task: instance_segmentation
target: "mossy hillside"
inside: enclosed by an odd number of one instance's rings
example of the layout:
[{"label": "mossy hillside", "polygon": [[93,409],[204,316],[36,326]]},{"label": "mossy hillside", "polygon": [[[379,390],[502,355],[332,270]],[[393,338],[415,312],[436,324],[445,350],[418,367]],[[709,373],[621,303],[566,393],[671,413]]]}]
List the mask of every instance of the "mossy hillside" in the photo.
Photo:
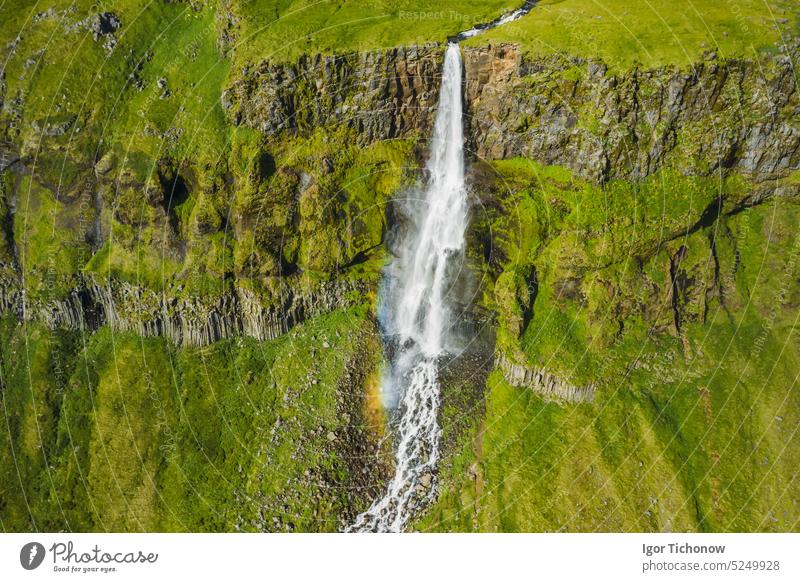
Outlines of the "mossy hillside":
[{"label": "mossy hillside", "polygon": [[[262,151],[254,164],[260,166],[258,172],[269,174],[269,178],[260,180],[254,176],[237,194],[237,206],[245,231],[254,233],[252,251],[259,255],[242,258],[256,264],[271,264],[325,274],[335,273],[346,276],[342,271],[365,266],[371,262],[380,266],[383,260],[382,242],[386,229],[387,204],[400,187],[415,181],[417,169],[413,161],[413,142],[404,139],[377,142],[366,147],[355,146],[355,136],[348,129],[315,130],[309,137],[297,137],[276,141],[268,153]],[[270,253],[274,255],[264,260],[257,260]]]},{"label": "mossy hillside", "polygon": [[[793,466],[796,456],[796,436],[791,425],[792,392],[779,392],[792,385],[792,374],[772,375],[768,385],[758,387],[755,398],[736,384],[738,370],[715,378],[713,386],[701,386],[711,375],[708,367],[694,386],[674,382],[655,387],[664,391],[659,395],[630,393],[623,386],[606,402],[571,409],[543,402],[533,393],[508,386],[498,374],[490,378],[486,417],[479,438],[482,453],[478,456],[471,440],[466,453],[454,461],[448,489],[420,527],[445,530],[520,531],[663,531],[667,530],[710,531],[793,531],[797,521]],[[473,467],[471,478],[464,479],[463,467]],[[790,367],[796,363],[783,361],[778,367]]]},{"label": "mossy hillside", "polygon": [[[798,522],[796,476],[798,442],[796,414],[797,327],[796,236],[792,228],[800,210],[793,200],[775,199],[753,208],[721,216],[660,245],[650,255],[627,258],[624,247],[612,265],[590,268],[565,287],[542,264],[548,257],[544,250],[531,261],[539,276],[527,323],[517,344],[518,328],[509,328],[508,309],[500,314],[500,349],[520,349],[524,358],[558,372],[574,382],[599,381],[601,388],[593,404],[571,405],[544,402],[533,391],[509,386],[497,370],[487,382],[486,413],[473,421],[472,435],[461,440],[463,451],[443,464],[443,494],[428,516],[416,524],[420,529],[512,531],[678,531],[792,531]],[[551,195],[554,184],[542,171],[535,192]],[[554,244],[570,229],[557,227],[542,245]],[[682,246],[680,262],[672,267],[673,287],[669,267]],[[562,227],[571,221],[562,212]],[[670,292],[677,295],[674,309]]]},{"label": "mossy hillside", "polygon": [[[93,209],[84,198],[90,194],[83,192],[78,193],[78,199],[67,205],[59,204],[52,192],[25,176],[19,181],[13,227],[13,238],[26,287],[31,290],[33,298],[40,294],[51,298],[60,296],[69,288],[71,275],[78,273],[91,253],[85,234],[93,218]],[[77,233],[74,237],[64,236],[68,233]]]},{"label": "mossy hillside", "polygon": [[[209,7],[197,10],[184,3],[119,2],[107,7],[122,25],[115,32],[94,38],[93,23],[101,11],[91,2],[76,2],[70,6],[55,4],[51,7],[33,3],[4,9],[3,38],[18,38],[10,46],[5,69],[10,104],[4,109],[4,132],[19,145],[24,164],[33,177],[32,183],[50,190],[58,208],[53,214],[72,212],[66,208],[81,196],[94,191],[105,206],[87,222],[105,219],[105,235],[118,234],[134,256],[158,248],[165,254],[167,274],[177,272],[167,221],[187,228],[187,215],[199,197],[199,192],[180,200],[172,200],[175,187],[168,181],[178,173],[169,169],[191,160],[199,186],[214,182],[220,161],[225,159],[228,130],[218,101],[228,62],[217,52],[213,10]],[[127,271],[134,278],[149,282],[160,277],[153,259]],[[112,216],[119,219],[120,228],[112,234],[108,224]],[[81,244],[87,233],[73,230],[69,234]],[[215,244],[213,257],[224,256],[224,245]],[[92,211],[98,206],[94,199],[86,206]],[[90,241],[95,252],[102,240]]]},{"label": "mossy hillside", "polygon": [[[365,148],[340,145],[349,137],[321,131],[312,136],[270,144],[255,136],[238,137],[232,157],[233,183],[211,174],[194,173],[189,165],[178,171],[163,163],[157,167],[161,182],[149,186],[127,179],[99,183],[100,205],[95,203],[90,185],[61,198],[35,178],[25,177],[16,189],[18,201],[14,218],[14,234],[21,250],[30,290],[34,295],[47,287],[45,278],[67,290],[71,274],[84,272],[103,277],[109,276],[154,289],[175,287],[179,282],[184,293],[216,294],[225,290],[232,278],[258,283],[265,278],[301,272],[312,278],[323,279],[335,276],[375,278],[383,262],[382,240],[386,229],[386,204],[401,185],[412,183],[417,177],[412,154],[413,142],[401,140],[375,143]],[[74,241],[72,245],[60,244],[66,239]]]},{"label": "mossy hillside", "polygon": [[[370,500],[348,490],[351,465],[343,435],[348,424],[339,394],[358,343],[369,339],[366,309],[357,308],[312,320],[274,342],[228,341],[200,350],[175,350],[161,340],[114,334],[108,328],[88,338],[76,333],[52,333],[35,326],[22,327],[5,320],[2,365],[3,407],[9,430],[3,430],[2,463],[2,526],[5,531],[51,530],[130,531],[337,530],[340,519]],[[361,410],[346,408],[354,424],[361,422]],[[368,359],[358,365],[373,366]]]},{"label": "mossy hillside", "polygon": [[[215,163],[225,139],[224,117],[218,103],[221,84],[227,72],[227,61],[217,52],[213,10],[210,6],[195,10],[187,3],[146,3],[128,0],[100,8],[114,12],[121,25],[119,29],[95,40],[92,24],[99,11],[94,2],[81,1],[66,5],[28,2],[4,9],[2,38],[18,39],[11,45],[5,67],[8,98],[22,101],[8,112],[14,122],[9,130],[25,144],[24,153],[33,155],[41,149],[54,149],[70,156],[82,167],[112,147],[119,148],[123,155],[145,153],[158,160],[163,149],[175,157],[191,155],[199,162]],[[117,41],[112,50],[107,47],[110,35]],[[61,173],[54,167],[52,177],[59,178]],[[145,162],[136,169],[147,171]]]},{"label": "mossy hillside", "polygon": [[[652,392],[634,393],[627,386],[637,387],[639,380],[624,382],[609,400],[573,408],[543,402],[534,393],[509,386],[496,372],[489,381],[485,416],[474,439],[466,441],[464,454],[452,461],[445,474],[445,492],[418,528],[450,531],[793,531],[797,523],[795,478],[796,445],[791,408],[796,399],[789,390],[793,374],[771,375],[769,382],[750,392],[736,384],[738,369],[719,376],[706,387],[715,367],[709,365],[695,381],[656,382]],[[791,367],[795,362],[782,361],[779,367]],[[679,347],[670,353],[680,359]]]},{"label": "mossy hillside", "polygon": [[[668,304],[670,258],[677,252],[681,238],[714,222],[718,216],[739,209],[753,188],[740,176],[732,175],[726,178],[687,176],[668,168],[638,183],[614,179],[603,187],[575,177],[568,169],[542,166],[529,160],[517,159],[497,161],[492,167],[475,170],[478,205],[473,222],[471,249],[485,257],[486,282],[485,306],[499,313],[498,345],[512,355],[524,348],[538,365],[544,364],[591,382],[594,353],[601,354],[615,339],[624,325],[635,325],[638,319],[645,318],[660,331],[670,326],[671,310]],[[596,349],[588,354],[581,348],[590,338]],[[707,260],[700,265],[706,278],[710,277]],[[558,344],[549,346],[549,337],[560,337]],[[538,338],[536,330],[550,328]],[[579,312],[588,314],[578,320],[574,315]],[[643,273],[648,281],[639,280]]]},{"label": "mossy hillside", "polygon": [[[50,342],[41,339],[42,334],[31,334],[26,341],[2,341],[2,392],[3,414],[7,427],[3,432],[3,444],[0,448],[3,469],[0,502],[0,511],[4,532],[14,520],[20,519],[20,529],[31,529],[29,525],[49,520],[51,516],[69,513],[69,509],[62,509],[52,496],[53,484],[47,476],[50,459],[47,454],[55,445],[58,435],[57,427],[61,406],[59,395],[66,391],[68,378],[71,372],[63,355],[71,353],[75,346],[67,337]],[[2,321],[3,337],[9,337],[16,332],[18,324],[13,318],[4,317]],[[18,483],[28,483],[26,494],[39,502],[29,508],[25,497],[19,487]],[[11,390],[12,386],[25,381],[25,390]],[[24,358],[27,365],[10,367],[7,362],[21,362]],[[73,492],[65,492],[65,497],[73,497]],[[11,435],[13,435],[15,446],[11,446]],[[82,500],[74,498],[77,504]]]},{"label": "mossy hillside", "polygon": [[798,12],[796,4],[787,0],[716,2],[712,0],[693,1],[690,5],[662,0],[632,3],[621,0],[542,0],[527,16],[467,41],[467,45],[475,46],[505,42],[516,43],[531,56],[544,56],[555,54],[602,60],[615,71],[624,71],[637,64],[647,68],[693,65],[705,51],[715,51],[724,58],[741,57],[752,58],[763,52],[774,52],[798,32]]},{"label": "mossy hillside", "polygon": [[[35,183],[50,190],[56,203],[52,215],[75,213],[69,207],[87,190],[95,193],[85,212],[89,225],[97,223],[95,240],[87,241],[89,229],[67,229],[68,236],[82,243],[91,243],[93,253],[82,262],[90,272],[117,277],[155,288],[167,287],[180,275],[185,288],[201,293],[219,293],[224,287],[223,276],[232,269],[232,241],[223,234],[231,197],[226,181],[226,166],[231,143],[241,142],[241,131],[229,130],[219,102],[229,63],[218,50],[214,4],[120,2],[109,8],[122,25],[115,33],[95,39],[85,22],[93,22],[99,11],[93,3],[79,2],[70,7],[28,6],[28,11],[16,9],[5,23],[9,39],[19,31],[19,38],[4,69],[12,81],[6,90],[14,99],[5,125],[10,137],[20,144],[23,160]],[[61,50],[38,51],[51,36],[60,39]],[[49,119],[55,112],[69,121],[59,125]],[[36,222],[36,215],[17,217],[17,221]],[[106,42],[112,36],[117,44],[110,51]]]},{"label": "mossy hillside", "polygon": [[442,5],[416,0],[377,0],[357,1],[353,0],[314,2],[306,0],[289,0],[258,2],[235,0],[221,3],[225,8],[222,14],[227,20],[234,47],[236,68],[264,60],[279,62],[293,62],[299,55],[320,53],[329,54],[380,49],[442,41],[477,24],[491,21],[506,12],[518,8],[521,3],[510,0],[460,0]]}]

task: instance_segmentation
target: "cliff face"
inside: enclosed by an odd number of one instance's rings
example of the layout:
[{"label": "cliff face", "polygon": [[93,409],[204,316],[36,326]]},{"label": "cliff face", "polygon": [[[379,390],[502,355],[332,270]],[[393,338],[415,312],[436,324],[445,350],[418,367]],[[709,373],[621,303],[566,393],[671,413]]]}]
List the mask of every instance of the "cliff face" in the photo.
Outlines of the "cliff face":
[{"label": "cliff face", "polygon": [[539,394],[547,401],[558,401],[572,403],[592,402],[596,388],[596,384],[590,384],[584,387],[578,387],[553,374],[541,367],[514,363],[502,352],[498,352],[495,361],[496,366],[502,373],[507,382],[512,386],[530,389]]},{"label": "cliff face", "polygon": [[[140,248],[138,238],[147,238],[179,264],[233,255],[233,278],[283,280],[282,275],[312,271],[338,281],[341,271],[377,256],[385,234],[384,204],[401,186],[410,151],[393,143],[396,150],[373,153],[336,140],[351,139],[363,146],[430,135],[439,88],[443,47],[430,45],[356,54],[302,57],[293,65],[262,64],[239,72],[221,96],[231,123],[258,130],[264,140],[244,152],[251,158],[244,170],[234,170],[238,152],[227,170],[193,167],[192,162],[158,164],[155,179],[138,177],[111,153],[100,158],[66,194],[54,196],[58,229],[92,224],[82,235],[87,255],[98,253],[113,223],[132,228],[137,234],[128,241],[116,238],[117,247]],[[475,158],[492,160],[519,156],[572,169],[576,175],[598,183],[612,178],[641,179],[668,166],[685,175],[705,176],[721,170],[746,176],[756,185],[736,200],[737,208],[758,202],[775,193],[796,194],[797,186],[783,179],[800,166],[799,100],[788,54],[764,58],[760,61],[719,61],[711,55],[688,72],[663,69],[611,75],[603,64],[562,59],[530,60],[513,45],[464,48],[465,94],[469,138]],[[277,305],[265,306],[237,283],[229,294],[205,298],[165,297],[154,291],[115,282],[104,288],[89,278],[67,286],[71,291],[57,302],[36,302],[30,292],[24,309],[14,266],[16,254],[30,255],[29,242],[16,249],[14,228],[19,182],[9,173],[4,184],[7,220],[3,308],[54,327],[95,328],[106,323],[148,335],[165,335],[180,345],[200,345],[241,333],[265,340],[285,331],[305,314],[346,305],[347,289],[321,288],[316,295],[292,294]],[[51,180],[29,172],[14,145],[0,143],[0,166],[46,186],[24,190],[34,203],[23,208],[43,208]],[[310,136],[318,127],[328,131],[323,144],[312,141],[306,158],[277,162],[271,155],[288,135]],[[203,269],[215,279],[232,267],[222,260]],[[680,222],[669,234],[676,237],[692,225]],[[29,256],[22,258],[31,271],[44,269]],[[577,261],[571,254],[559,263],[564,267]],[[43,218],[32,214],[25,223],[34,224]],[[63,246],[52,240],[51,254]]]},{"label": "cliff face", "polygon": [[686,173],[704,175],[718,169],[739,171],[761,180],[782,176],[800,165],[800,127],[796,115],[800,107],[790,54],[767,59],[763,62],[741,61],[719,61],[713,53],[690,70],[633,70],[622,75],[611,75],[603,63],[567,62],[555,59],[526,61],[513,45],[468,50],[466,55],[467,101],[474,121],[471,134],[478,156],[491,159],[524,156],[548,164],[565,165],[586,178],[601,181],[610,178],[642,178],[673,161]]},{"label": "cliff face", "polygon": [[[791,65],[800,44],[790,54],[766,56],[756,60],[722,60],[711,54],[690,69],[631,70],[613,75],[603,63],[560,57],[529,59],[514,45],[464,47],[466,124],[473,158],[488,161],[520,157],[570,169],[575,176],[599,185],[614,179],[636,183],[664,169],[686,177],[742,176],[749,184],[740,192],[695,197],[708,208],[693,209],[684,217],[664,222],[635,249],[643,261],[657,252],[662,243],[704,227],[718,215],[736,212],[776,194],[788,197],[797,196],[797,186],[786,178],[800,167],[800,102]],[[308,135],[318,127],[354,129],[363,144],[412,137],[424,138],[430,133],[440,79],[442,48],[435,46],[366,53],[301,58],[293,65],[263,65],[243,71],[225,94],[222,102],[232,122],[260,131],[269,142],[287,135]],[[709,278],[706,273],[688,278],[681,288],[675,276],[642,305],[632,297],[620,302],[617,326],[623,328],[634,304],[653,328],[680,335],[683,323],[697,319],[692,306],[706,303],[696,298],[672,301],[680,292],[689,297],[693,283]],[[591,401],[597,384],[589,381],[576,384],[499,349],[495,363],[511,385],[527,387],[550,399],[571,402]],[[556,262],[559,280],[548,282],[556,289],[592,287],[591,270],[614,264],[624,256],[611,253],[592,258],[579,245],[563,247]],[[614,298],[629,296],[628,288],[602,279]],[[504,198],[499,189],[482,197],[482,203],[491,206]],[[672,310],[661,309],[662,300],[672,304]],[[497,264],[495,275],[508,266]],[[499,255],[495,237],[494,261]],[[607,223],[601,230],[615,229]]]},{"label": "cliff face", "polygon": [[[495,159],[523,156],[546,164],[565,165],[587,179],[641,178],[672,162],[688,173],[705,175],[719,168],[747,173],[761,180],[783,176],[800,165],[800,129],[797,122],[798,97],[791,65],[793,55],[779,55],[758,61],[721,61],[712,54],[690,70],[633,70],[621,75],[610,74],[605,64],[560,58],[527,60],[514,44],[464,49],[466,100],[472,145],[478,158]],[[284,131],[305,132],[318,125],[344,125],[357,130],[364,143],[428,133],[437,96],[442,48],[428,46],[343,56],[302,58],[293,66],[266,65],[243,71],[222,98],[233,122],[256,129],[271,137]]]},{"label": "cliff face", "polygon": [[435,112],[443,50],[435,45],[347,55],[302,57],[293,65],[274,65],[267,63],[244,71],[223,95],[223,105],[235,124],[255,128],[269,137],[284,131],[308,131],[319,125],[343,125],[356,131],[360,140],[365,143],[417,134],[427,134]]},{"label": "cliff face", "polygon": [[[250,158],[244,169],[236,170],[238,151],[226,169],[193,167],[192,161],[159,163],[155,179],[137,176],[112,154],[102,156],[78,183],[97,192],[85,198],[77,185],[54,202],[58,228],[92,224],[83,235],[87,255],[98,253],[113,223],[131,228],[137,234],[128,241],[117,238],[115,245],[137,250],[140,238],[168,252],[178,265],[232,254],[234,279],[281,281],[295,273],[320,272],[333,281],[310,294],[293,293],[269,306],[236,282],[227,294],[204,297],[171,297],[116,281],[101,287],[90,278],[80,278],[61,299],[49,302],[28,298],[24,308],[15,266],[17,250],[12,226],[6,229],[2,308],[55,327],[91,329],[104,325],[170,338],[179,345],[202,345],[239,334],[269,340],[309,314],[350,305],[348,284],[337,284],[343,270],[378,256],[385,234],[384,204],[402,185],[410,151],[396,142],[429,136],[438,96],[443,48],[430,45],[356,54],[302,57],[293,65],[262,64],[239,72],[222,95],[222,104],[231,123],[257,130],[264,140],[243,151]],[[720,61],[712,56],[688,71],[662,69],[611,75],[603,64],[564,59],[530,60],[513,45],[464,48],[465,92],[469,141],[475,158],[489,160],[517,157],[570,168],[579,177],[601,183],[613,178],[638,180],[669,166],[684,175],[708,176],[717,170],[746,176],[756,185],[736,200],[737,209],[776,194],[796,194],[797,187],[783,179],[800,166],[800,103],[788,55],[765,57],[760,61]],[[305,158],[275,162],[284,137],[310,135],[320,127],[327,132],[323,143],[311,142]],[[0,167],[45,185],[54,181],[29,172],[14,145],[0,143]],[[15,176],[5,182],[6,220],[13,226],[18,186]],[[221,261],[203,268],[215,279],[232,266]],[[47,195],[26,187],[33,202],[23,208],[40,208]],[[365,147],[390,141],[397,150],[369,153]],[[582,256],[571,251],[558,263],[563,270]],[[682,234],[693,223],[680,221],[669,236]],[[25,262],[33,272],[44,267],[28,258]],[[563,279],[582,280],[578,268]],[[25,219],[31,225],[43,218],[34,215]],[[500,200],[493,192],[484,202]],[[608,265],[607,256],[594,262]]]},{"label": "cliff face", "polygon": [[30,300],[8,279],[0,280],[0,312],[12,312],[21,320],[40,322],[50,329],[95,331],[106,324],[116,331],[130,331],[144,337],[165,337],[180,347],[196,347],[239,336],[249,337],[262,341],[274,339],[308,318],[358,304],[360,296],[367,292],[367,286],[359,282],[323,282],[311,291],[294,290],[287,286],[282,291],[273,305],[266,305],[261,297],[242,287],[237,287],[224,294],[206,297],[184,297],[162,293],[114,280],[102,284],[90,277],[80,277],[74,288],[60,300]]}]

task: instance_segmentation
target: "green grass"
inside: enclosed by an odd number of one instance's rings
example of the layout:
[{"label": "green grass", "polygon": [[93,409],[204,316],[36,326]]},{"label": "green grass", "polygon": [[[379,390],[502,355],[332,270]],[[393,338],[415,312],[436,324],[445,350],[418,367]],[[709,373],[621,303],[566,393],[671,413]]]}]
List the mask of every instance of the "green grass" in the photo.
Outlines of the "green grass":
[{"label": "green grass", "polygon": [[321,0],[286,0],[261,2],[240,0],[234,4],[233,11],[241,18],[241,32],[235,48],[237,66],[264,60],[275,62],[293,61],[302,54],[335,53],[384,49],[433,42],[443,42],[450,36],[469,28],[474,24],[492,20],[503,13],[516,8],[519,3],[514,0],[461,0],[439,4],[415,0]]},{"label": "green grass", "polygon": [[[499,309],[498,347],[580,384],[600,383],[594,404],[560,407],[491,374],[483,403],[469,381],[444,395],[443,424],[447,446],[440,500],[417,526],[443,530],[797,530],[798,416],[796,315],[800,294],[790,262],[800,210],[791,200],[776,200],[711,223],[699,221],[718,199],[729,213],[752,187],[742,177],[704,178],[666,169],[640,182],[613,181],[601,187],[575,177],[569,170],[515,158],[483,169],[503,177],[503,192],[476,192],[483,203],[470,229],[470,260],[485,273],[482,306]],[[417,177],[417,143],[406,139],[361,147],[347,129],[302,127],[304,135],[268,141],[256,132],[230,126],[219,104],[223,88],[249,64],[293,61],[303,54],[360,51],[435,41],[515,7],[521,2],[465,0],[420,16],[431,4],[418,1],[234,1],[229,3],[238,22],[233,50],[218,43],[225,19],[214,0],[195,10],[190,4],[125,0],[100,5],[119,14],[118,47],[110,54],[84,30],[65,31],[63,21],[32,15],[67,3],[22,1],[0,6],[0,51],[21,31],[16,50],[7,56],[2,130],[20,146],[33,176],[2,175],[3,208],[16,198],[13,230],[29,299],[56,297],[67,289],[71,275],[83,271],[160,288],[166,283],[183,284],[185,294],[217,294],[231,282],[273,292],[284,264],[303,273],[299,285],[332,278],[376,278],[384,261],[385,202]],[[315,318],[275,341],[230,340],[197,350],[178,350],[164,341],[102,331],[89,336],[4,319],[0,327],[0,388],[5,426],[0,431],[0,528],[11,531],[46,530],[334,530],[357,503],[341,486],[353,477],[342,450],[330,445],[326,435],[345,426],[337,398],[367,327],[367,306]],[[614,70],[695,63],[707,49],[729,58],[776,51],[781,34],[797,33],[796,7],[786,0],[684,3],[567,0],[542,2],[524,19],[469,41],[473,45],[516,41],[531,57],[560,54],[604,59]],[[170,208],[147,199],[160,175],[180,174],[191,190],[182,203]],[[687,251],[680,267],[692,285],[677,301],[682,330],[675,330],[669,292],[671,262],[682,245]],[[90,190],[102,197],[106,243],[92,253],[84,229],[97,218]],[[706,128],[695,123],[678,136],[677,163],[692,158],[693,136]],[[73,23],[97,11],[96,2],[78,0],[67,19]],[[102,155],[112,162],[110,176],[96,184],[92,165]],[[576,65],[552,76],[573,81],[586,73]],[[599,131],[598,120],[587,112],[579,121],[591,134]],[[64,136],[43,136],[37,128],[65,126]],[[7,264],[13,257],[4,237],[0,256]],[[163,77],[171,95],[161,99]],[[313,184],[299,191],[306,174]],[[798,184],[797,171],[785,183]]]},{"label": "green grass", "polygon": [[773,52],[798,31],[798,11],[796,3],[785,0],[692,0],[685,2],[666,0],[543,0],[526,17],[467,41],[467,45],[475,46],[505,42],[517,43],[529,54],[535,56],[563,55],[602,59],[615,71],[625,70],[637,63],[647,68],[666,65],[685,66],[697,62],[705,51],[714,50],[724,58],[741,57],[753,58],[763,51]]},{"label": "green grass", "polygon": [[[700,286],[704,282],[698,277],[709,251],[708,237],[717,232],[717,252],[724,299],[710,296],[705,320],[691,318],[687,307],[682,331],[687,344],[665,331],[654,333],[638,314],[622,315],[623,333],[608,346],[586,335],[598,320],[614,320],[619,296],[609,298],[598,312],[571,299],[554,300],[551,279],[543,278],[523,344],[527,356],[574,378],[598,380],[600,389],[593,404],[563,405],[546,402],[529,390],[509,386],[498,371],[491,375],[487,386],[485,415],[476,417],[460,452],[442,465],[444,488],[438,502],[416,526],[422,530],[453,531],[796,531],[799,523],[797,470],[799,455],[797,374],[800,364],[797,347],[799,290],[796,281],[797,234],[792,226],[800,215],[800,206],[777,199],[679,239],[690,251],[682,265]],[[625,282],[617,282],[617,293],[629,294],[640,285],[648,272],[663,267],[668,258],[659,252]],[[592,288],[592,278],[585,277],[582,288]]]},{"label": "green grass", "polygon": [[367,309],[356,308],[313,319],[275,341],[261,343],[246,339],[222,342],[203,349],[177,350],[160,339],[145,339],[104,329],[89,338],[66,332],[50,333],[37,326],[19,327],[9,319],[3,320],[2,381],[3,429],[0,433],[0,525],[4,531],[132,531],[337,530],[340,516],[354,502],[347,497],[348,464],[342,450],[331,445],[326,435],[348,424],[342,419],[337,396],[346,369],[363,334]]},{"label": "green grass", "polygon": [[[41,127],[74,119],[63,137],[45,138],[45,144],[56,142],[68,151],[80,152],[87,156],[114,146],[123,152],[144,151],[154,158],[164,149],[175,156],[192,155],[205,164],[215,162],[225,141],[224,118],[218,103],[222,82],[228,73],[227,62],[217,53],[213,11],[210,7],[197,12],[184,3],[147,3],[136,0],[125,0],[104,7],[118,15],[123,25],[116,33],[118,44],[111,54],[83,28],[73,29],[75,23],[98,12],[94,2],[78,0],[65,17],[65,3],[22,2],[4,6],[0,37],[9,40],[19,36],[19,42],[5,65],[8,97],[21,95],[25,98],[20,128],[29,148],[36,150],[40,145],[39,136],[29,128],[34,121]],[[162,100],[156,80],[166,78],[172,97]],[[56,183],[63,177],[59,163],[49,174]],[[49,4],[57,15],[35,19],[35,15],[46,10]],[[170,130],[179,137],[173,141],[157,138]],[[142,90],[135,86],[135,78],[142,82]],[[60,161],[55,157],[42,163]]]}]

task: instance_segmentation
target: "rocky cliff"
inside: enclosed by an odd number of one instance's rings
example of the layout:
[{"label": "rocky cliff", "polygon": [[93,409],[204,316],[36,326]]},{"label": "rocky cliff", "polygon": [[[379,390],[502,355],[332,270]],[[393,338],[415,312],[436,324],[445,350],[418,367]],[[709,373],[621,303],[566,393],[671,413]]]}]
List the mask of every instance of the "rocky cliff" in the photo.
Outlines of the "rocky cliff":
[{"label": "rocky cliff", "polygon": [[502,352],[497,352],[495,359],[495,366],[502,371],[504,377],[510,385],[530,389],[542,396],[543,400],[572,403],[592,402],[596,388],[595,383],[582,387],[576,386],[553,374],[543,367],[532,366],[525,363],[520,364],[512,361]]},{"label": "rocky cliff", "polygon": [[102,283],[89,276],[81,276],[64,298],[51,300],[29,299],[12,279],[0,279],[0,312],[15,314],[20,320],[39,322],[51,329],[95,331],[106,324],[116,331],[130,331],[145,337],[165,337],[180,347],[196,347],[239,336],[251,337],[261,341],[274,339],[305,319],[358,304],[368,288],[363,282],[323,282],[309,291],[294,290],[288,284],[271,304],[245,287],[237,286],[224,294],[209,296],[184,296],[156,291],[112,279]]},{"label": "rocky cliff", "polygon": [[[311,295],[293,293],[266,307],[241,285],[225,295],[167,297],[156,291],[113,281],[105,286],[81,277],[60,300],[38,302],[30,293],[24,308],[16,276],[4,281],[3,308],[54,327],[94,329],[103,324],[169,338],[179,345],[200,345],[241,334],[263,339],[275,337],[308,314],[347,305],[349,286],[339,287],[341,271],[371,258],[384,240],[387,218],[382,207],[402,182],[409,149],[366,154],[365,146],[426,137],[430,132],[438,93],[443,49],[439,44],[333,56],[304,56],[292,65],[262,63],[232,74],[221,105],[233,125],[257,130],[264,141],[248,147],[246,168],[236,171],[236,158],[218,168],[165,159],[155,165],[155,177],[139,176],[112,152],[99,157],[65,196],[60,194],[53,214],[60,229],[91,222],[84,235],[87,253],[98,253],[113,223],[136,232],[128,241],[118,238],[114,244],[134,250],[147,237],[179,263],[198,263],[202,248],[209,258],[233,255],[233,277],[283,279],[282,275],[313,270],[332,280]],[[668,166],[687,176],[706,176],[717,171],[746,176],[754,186],[737,198],[737,208],[754,204],[776,193],[795,195],[798,187],[783,180],[800,166],[800,102],[790,64],[797,52],[763,57],[760,61],[722,60],[712,54],[689,70],[665,68],[612,74],[602,63],[557,57],[530,60],[514,45],[464,47],[465,94],[469,140],[476,158],[490,160],[518,157],[569,168],[578,176],[599,184],[615,178],[640,180]],[[30,172],[16,145],[0,146],[0,168],[46,185],[55,179]],[[328,132],[323,143],[309,142],[306,158],[275,161],[284,137],[308,138],[320,128]],[[8,265],[16,252],[13,227],[18,185],[7,182]],[[544,385],[533,371],[510,373],[514,383]],[[218,279],[230,265],[221,261],[202,268]],[[24,208],[38,209],[46,196],[29,187],[27,195],[39,197]],[[359,145],[350,152],[335,140],[353,138]],[[677,236],[693,226],[681,223],[669,236]],[[354,177],[364,170],[368,178],[362,187]],[[97,192],[84,199],[81,183]],[[33,271],[47,267],[27,261]],[[33,225],[42,217],[30,216],[26,222]]]},{"label": "rocky cliff", "polygon": [[688,173],[704,175],[718,170],[735,170],[763,180],[784,176],[800,164],[800,125],[796,116],[800,106],[792,64],[798,52],[766,58],[762,61],[722,60],[707,52],[706,60],[687,70],[660,69],[646,70],[634,69],[623,74],[610,74],[604,63],[557,58],[526,60],[513,45],[470,49],[466,55],[467,101],[473,119],[472,136],[478,156],[491,159],[524,156],[546,163],[568,166],[583,176],[600,181],[610,178],[642,178],[671,163]]},{"label": "rocky cliff", "polygon": [[[668,164],[677,165],[686,172],[704,175],[719,169],[747,173],[760,181],[784,176],[800,166],[800,130],[796,117],[800,105],[791,63],[799,50],[755,60],[721,60],[713,53],[688,71],[666,68],[611,74],[603,63],[562,57],[527,59],[514,44],[464,49],[467,109],[474,155],[487,160],[523,156],[545,163],[567,166],[585,178],[602,181],[612,178],[642,178]],[[438,89],[442,47],[426,46],[338,56],[303,57],[293,65],[262,65],[244,70],[222,97],[232,122],[260,130],[270,137],[285,131],[306,132],[317,125],[343,125],[356,129],[364,142],[427,134]]]},{"label": "rocky cliff", "polygon": [[418,134],[427,136],[435,112],[443,50],[437,44],[418,47],[398,48],[385,51],[333,56],[327,55],[303,56],[293,65],[263,63],[258,66],[245,68],[239,77],[223,94],[223,107],[228,111],[233,123],[257,129],[269,137],[284,132],[307,132],[320,125],[343,125],[356,131],[361,142],[366,143]]}]

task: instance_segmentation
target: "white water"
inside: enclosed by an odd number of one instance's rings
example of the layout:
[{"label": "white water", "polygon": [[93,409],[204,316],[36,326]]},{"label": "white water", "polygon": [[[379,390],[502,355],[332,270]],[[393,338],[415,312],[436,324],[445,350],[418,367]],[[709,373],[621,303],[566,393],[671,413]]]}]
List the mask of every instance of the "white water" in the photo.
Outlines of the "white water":
[{"label": "white water", "polygon": [[527,0],[522,8],[505,15],[490,23],[460,33],[446,50],[438,106],[427,167],[429,174],[428,184],[420,205],[409,208],[412,236],[404,240],[399,253],[388,269],[382,308],[385,331],[396,351],[383,381],[383,394],[401,398],[397,404],[398,424],[395,474],[383,496],[375,500],[367,511],[359,515],[348,531],[401,532],[415,510],[427,504],[435,496],[435,470],[438,462],[441,433],[437,418],[440,404],[438,359],[448,350],[452,322],[448,290],[463,259],[468,214],[467,195],[465,188],[461,50],[457,42],[524,16],[534,7],[535,1]]},{"label": "white water", "polygon": [[504,25],[520,18],[530,12],[536,3],[534,0],[527,0],[522,7],[509,13],[503,15],[494,21],[485,25],[480,25],[463,32],[456,36],[457,40],[463,40],[477,35],[489,29]]},{"label": "white water", "polygon": [[464,175],[464,146],[462,116],[462,60],[459,46],[452,42],[446,50],[440,95],[428,163],[429,179],[421,207],[412,213],[413,233],[411,239],[389,268],[385,310],[389,314],[385,322],[386,331],[396,343],[397,350],[391,370],[384,380],[390,390],[402,395],[398,408],[399,424],[397,431],[396,472],[383,497],[378,498],[366,512],[358,516],[350,531],[402,531],[412,511],[433,496],[433,472],[438,461],[441,432],[437,419],[440,401],[437,360],[445,352],[451,316],[447,292],[451,269],[458,266],[463,256],[468,209]]}]

